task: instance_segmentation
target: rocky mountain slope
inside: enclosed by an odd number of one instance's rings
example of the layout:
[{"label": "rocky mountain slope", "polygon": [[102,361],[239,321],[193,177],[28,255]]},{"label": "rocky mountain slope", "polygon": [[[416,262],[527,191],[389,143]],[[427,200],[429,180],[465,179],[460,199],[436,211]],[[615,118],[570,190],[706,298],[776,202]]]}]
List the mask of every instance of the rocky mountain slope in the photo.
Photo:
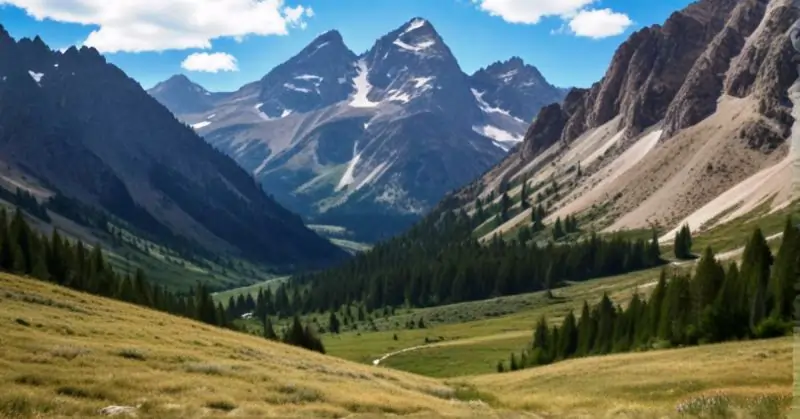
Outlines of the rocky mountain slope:
[{"label": "rocky mountain slope", "polygon": [[[355,230],[361,240],[375,240],[400,231],[428,210],[448,192],[471,181],[501,159],[523,136],[528,124],[542,106],[561,100],[564,91],[549,84],[536,69],[515,58],[483,68],[471,76],[464,73],[447,45],[430,22],[418,17],[378,39],[370,49],[359,56],[349,50],[336,30],[321,35],[299,53],[255,83],[250,83],[233,93],[215,96],[212,108],[196,112],[180,112],[192,103],[194,87],[173,78],[150,93],[198,131],[209,143],[228,154],[262,183],[277,199],[315,223],[342,225]],[[173,103],[170,97],[187,97],[187,103]]]},{"label": "rocky mountain slope", "polygon": [[528,199],[525,205],[517,204],[508,220],[487,220],[485,237],[512,232],[531,221],[531,207],[540,204],[548,208],[547,223],[568,215],[578,215],[589,228],[611,230],[659,227],[669,240],[675,226],[688,222],[695,231],[756,211],[769,211],[785,206],[793,199],[789,137],[794,120],[788,92],[797,77],[789,31],[800,14],[790,0],[702,0],[672,14],[664,24],[640,29],[618,48],[603,79],[588,89],[573,89],[562,103],[545,107],[528,130],[522,145],[478,180],[447,198],[441,208],[465,207],[472,210],[478,201],[499,203],[504,190],[517,200],[525,182]]},{"label": "rocky mountain slope", "polygon": [[[301,219],[267,197],[254,180],[231,159],[209,146],[191,129],[178,121],[135,82],[91,48],[70,48],[64,52],[52,51],[38,38],[15,41],[0,27],[0,159],[3,163],[0,177],[4,186],[20,187],[33,193],[42,201],[57,195],[60,211],[85,218],[88,208],[115,217],[135,229],[168,244],[196,246],[210,253],[242,256],[277,266],[289,267],[326,265],[344,256],[341,251],[306,228]],[[172,82],[185,84],[203,99],[206,92],[184,80],[176,79]]]}]

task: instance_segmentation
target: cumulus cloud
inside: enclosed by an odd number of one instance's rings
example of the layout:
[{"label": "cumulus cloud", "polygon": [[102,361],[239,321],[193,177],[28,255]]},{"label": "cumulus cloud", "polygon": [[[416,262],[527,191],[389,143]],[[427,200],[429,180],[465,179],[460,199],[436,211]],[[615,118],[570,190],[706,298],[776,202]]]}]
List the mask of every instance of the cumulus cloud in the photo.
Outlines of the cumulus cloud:
[{"label": "cumulus cloud", "polygon": [[633,24],[632,20],[625,14],[613,12],[611,9],[603,9],[599,10],[582,10],[574,17],[569,22],[569,26],[572,32],[577,35],[597,39],[619,35],[625,32],[625,30]]},{"label": "cumulus cloud", "polygon": [[211,54],[203,52],[204,53],[194,53],[190,55],[181,63],[181,67],[190,71],[207,72],[216,73],[222,71],[238,71],[237,59],[232,55],[225,53],[211,53]]},{"label": "cumulus cloud", "polygon": [[565,24],[561,29],[551,32],[556,33],[569,32],[577,36],[600,38],[622,34],[633,23],[628,16],[622,13],[615,12],[610,9],[594,10],[588,8],[599,0],[471,0],[480,10],[501,18],[507,22],[517,24],[538,24],[543,18],[555,17],[562,19]]},{"label": "cumulus cloud", "polygon": [[210,48],[212,39],[227,37],[241,39],[248,35],[285,35],[291,27],[305,28],[305,19],[313,16],[313,11],[310,7],[286,5],[284,0],[0,0],[0,5],[11,5],[23,9],[31,16],[38,20],[48,19],[61,22],[98,26],[83,43],[105,53],[156,51],[195,48],[205,49]]}]

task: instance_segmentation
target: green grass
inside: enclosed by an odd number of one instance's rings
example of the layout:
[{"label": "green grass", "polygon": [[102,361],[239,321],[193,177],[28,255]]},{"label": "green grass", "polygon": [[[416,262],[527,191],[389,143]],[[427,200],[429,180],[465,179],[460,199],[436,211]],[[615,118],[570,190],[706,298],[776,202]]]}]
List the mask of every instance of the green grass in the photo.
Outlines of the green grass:
[{"label": "green grass", "polygon": [[[425,344],[425,339],[442,342],[431,344],[453,350],[457,346],[463,346],[467,351],[475,345],[491,342],[497,348],[495,353],[503,359],[513,350],[518,350],[530,339],[532,327],[542,315],[556,319],[563,317],[570,310],[580,310],[584,300],[599,301],[604,292],[621,302],[626,302],[632,295],[637,286],[652,285],[658,278],[660,269],[643,271],[599,280],[588,281],[556,290],[554,299],[550,300],[541,292],[431,308],[408,310],[397,310],[395,315],[374,320],[379,332],[369,332],[363,323],[358,331],[348,331],[337,336],[323,334],[323,342],[329,354],[360,362],[369,363],[384,354],[401,349]],[[419,362],[402,364],[413,368],[408,371],[419,372],[440,368],[439,376],[451,376],[462,375],[465,368],[461,365],[442,365],[436,361],[442,357],[431,349],[396,356],[400,363],[404,357],[417,357]],[[465,361],[474,364],[468,368],[471,373],[491,372],[500,358],[494,357],[494,362],[486,363],[485,354]],[[406,320],[424,318],[427,329],[404,329]],[[427,352],[433,354],[434,360],[427,359]],[[393,366],[395,361],[393,356],[387,365]],[[651,288],[641,288],[642,295]]]},{"label": "green grass", "polygon": [[769,215],[770,202],[766,202],[749,213],[710,230],[696,235],[693,239],[693,252],[698,253],[710,245],[717,253],[736,249],[744,246],[757,226],[760,228],[766,237],[783,232],[787,216],[791,215],[795,223],[800,222],[800,201],[795,201],[792,205]]},{"label": "green grass", "polygon": [[255,299],[257,297],[259,290],[268,288],[273,291],[282,283],[290,277],[286,276],[284,277],[278,277],[262,282],[242,287],[232,289],[212,294],[212,296],[215,300],[226,305],[231,297],[238,297],[240,294],[245,296],[250,295]]}]

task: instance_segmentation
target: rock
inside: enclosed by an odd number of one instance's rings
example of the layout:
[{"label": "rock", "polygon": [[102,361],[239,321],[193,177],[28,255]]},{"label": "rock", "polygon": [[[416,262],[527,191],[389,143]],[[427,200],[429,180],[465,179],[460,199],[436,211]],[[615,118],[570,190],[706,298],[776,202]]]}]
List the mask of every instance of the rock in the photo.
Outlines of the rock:
[{"label": "rock", "polygon": [[100,409],[99,413],[103,415],[110,416],[122,416],[137,417],[137,407],[131,406],[119,406],[113,405]]},{"label": "rock", "polygon": [[718,99],[723,89],[726,74],[734,58],[740,54],[747,39],[757,27],[763,18],[766,8],[765,0],[747,0],[741,2],[734,11],[726,25],[711,42],[708,47],[695,63],[668,109],[665,117],[663,138],[669,138],[680,130],[696,124],[715,112]]}]

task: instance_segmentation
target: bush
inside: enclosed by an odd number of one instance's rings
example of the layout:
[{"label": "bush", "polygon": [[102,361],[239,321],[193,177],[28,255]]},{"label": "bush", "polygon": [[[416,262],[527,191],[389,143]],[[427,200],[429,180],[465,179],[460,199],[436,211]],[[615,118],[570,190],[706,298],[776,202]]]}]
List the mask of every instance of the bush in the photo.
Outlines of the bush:
[{"label": "bush", "polygon": [[229,412],[233,410],[237,407],[233,402],[226,400],[213,400],[215,401],[210,401],[206,403],[206,407],[211,409]]},{"label": "bush", "polygon": [[144,353],[136,349],[130,348],[126,348],[118,351],[117,355],[127,359],[142,361],[146,360],[146,357]]},{"label": "bush", "polygon": [[762,339],[774,338],[788,335],[792,330],[792,323],[771,317],[762,321],[757,327],[755,332],[757,338]]},{"label": "bush", "polygon": [[30,323],[24,319],[20,318],[18,318],[14,321],[18,324],[23,326],[28,327],[30,326]]}]

